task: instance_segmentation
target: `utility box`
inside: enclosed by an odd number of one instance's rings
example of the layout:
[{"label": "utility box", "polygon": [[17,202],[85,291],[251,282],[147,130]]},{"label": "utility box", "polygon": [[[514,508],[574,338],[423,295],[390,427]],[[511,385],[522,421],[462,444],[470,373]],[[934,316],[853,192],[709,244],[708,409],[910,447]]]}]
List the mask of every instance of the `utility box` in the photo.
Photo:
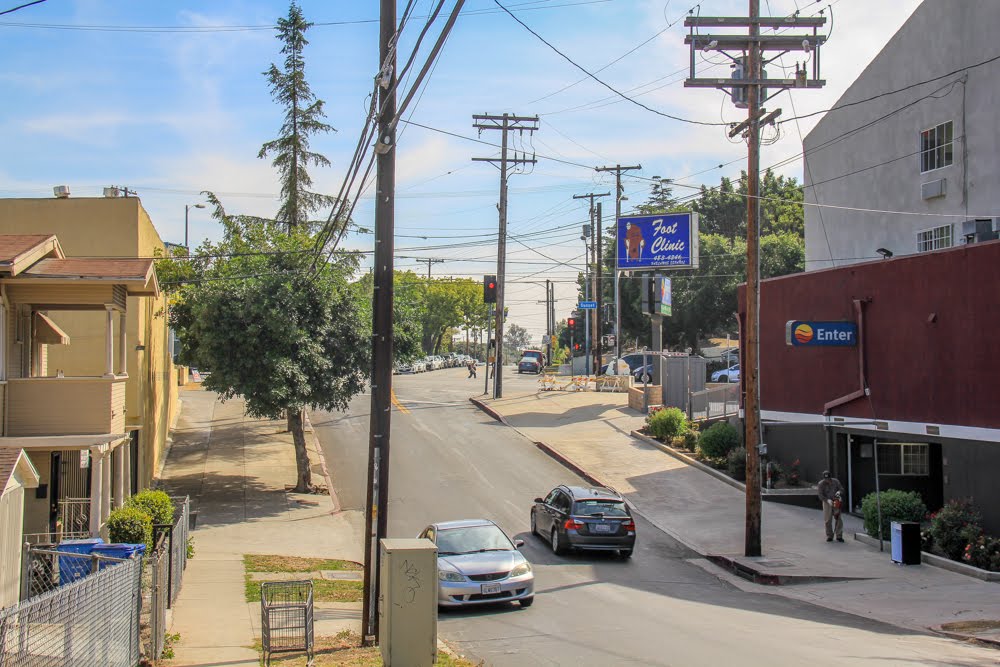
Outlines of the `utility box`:
[{"label": "utility box", "polygon": [[891,560],[898,564],[909,565],[921,563],[921,548],[920,525],[916,522],[907,522],[891,522]]},{"label": "utility box", "polygon": [[437,612],[438,578],[436,545],[428,539],[381,539],[380,544],[380,577],[381,593],[378,603],[379,625],[379,642],[384,665],[388,667],[425,667],[435,663],[437,655]]}]

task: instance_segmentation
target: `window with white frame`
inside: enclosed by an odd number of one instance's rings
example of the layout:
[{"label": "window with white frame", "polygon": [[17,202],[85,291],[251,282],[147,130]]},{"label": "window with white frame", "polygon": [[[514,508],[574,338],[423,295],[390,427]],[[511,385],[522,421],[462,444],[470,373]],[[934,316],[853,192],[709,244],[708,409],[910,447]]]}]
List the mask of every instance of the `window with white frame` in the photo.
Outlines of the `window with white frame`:
[{"label": "window with white frame", "polygon": [[927,172],[951,165],[953,161],[953,122],[949,121],[920,132],[920,157],[921,173]]},{"label": "window with white frame", "polygon": [[879,474],[884,475],[917,476],[929,476],[929,445],[924,443],[892,443],[888,444],[878,443],[878,456]]},{"label": "window with white frame", "polygon": [[953,236],[952,225],[949,224],[918,232],[917,233],[917,252],[924,252],[951,247],[953,244]]}]

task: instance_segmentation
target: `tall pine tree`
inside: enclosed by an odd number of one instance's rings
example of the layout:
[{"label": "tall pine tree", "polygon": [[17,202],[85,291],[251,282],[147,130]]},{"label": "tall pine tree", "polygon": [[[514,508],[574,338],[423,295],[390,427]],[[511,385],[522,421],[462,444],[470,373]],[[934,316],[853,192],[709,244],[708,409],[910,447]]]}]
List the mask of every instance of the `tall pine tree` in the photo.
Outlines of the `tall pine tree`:
[{"label": "tall pine tree", "polygon": [[257,156],[262,159],[273,155],[272,165],[278,170],[281,181],[281,206],[276,216],[278,222],[287,226],[289,231],[301,225],[308,225],[310,214],[332,204],[335,198],[310,191],[313,182],[307,170],[308,166],[328,167],[331,163],[324,155],[309,150],[311,136],[337,130],[324,121],[323,100],[315,98],[305,77],[304,47],[308,44],[305,34],[313,24],[305,20],[297,3],[291,2],[287,17],[278,20],[276,28],[277,36],[282,45],[281,52],[285,57],[281,70],[274,64],[265,72],[273,99],[286,109],[278,138],[264,143]]}]

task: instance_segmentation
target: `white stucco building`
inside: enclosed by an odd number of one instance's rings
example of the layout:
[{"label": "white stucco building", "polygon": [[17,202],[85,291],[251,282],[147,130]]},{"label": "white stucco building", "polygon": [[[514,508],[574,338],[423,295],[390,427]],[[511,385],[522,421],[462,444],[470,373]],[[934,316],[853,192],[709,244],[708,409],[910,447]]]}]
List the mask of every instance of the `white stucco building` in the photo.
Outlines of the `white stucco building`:
[{"label": "white stucco building", "polygon": [[995,238],[1000,225],[1000,48],[995,27],[1000,26],[1000,3],[996,0],[925,0],[804,140],[806,269],[813,270],[879,258],[878,248],[898,256]]}]

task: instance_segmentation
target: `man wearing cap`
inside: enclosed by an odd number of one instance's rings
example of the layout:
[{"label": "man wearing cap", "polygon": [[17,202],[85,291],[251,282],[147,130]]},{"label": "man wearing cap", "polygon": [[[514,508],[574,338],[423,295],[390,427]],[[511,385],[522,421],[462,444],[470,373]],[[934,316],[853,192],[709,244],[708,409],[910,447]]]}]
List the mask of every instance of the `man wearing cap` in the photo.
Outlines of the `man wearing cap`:
[{"label": "man wearing cap", "polygon": [[832,542],[835,535],[838,542],[844,542],[843,535],[843,523],[840,508],[841,499],[843,494],[843,488],[838,479],[832,477],[830,471],[823,471],[823,478],[817,485],[818,495],[823,505],[824,521],[827,542]]}]

